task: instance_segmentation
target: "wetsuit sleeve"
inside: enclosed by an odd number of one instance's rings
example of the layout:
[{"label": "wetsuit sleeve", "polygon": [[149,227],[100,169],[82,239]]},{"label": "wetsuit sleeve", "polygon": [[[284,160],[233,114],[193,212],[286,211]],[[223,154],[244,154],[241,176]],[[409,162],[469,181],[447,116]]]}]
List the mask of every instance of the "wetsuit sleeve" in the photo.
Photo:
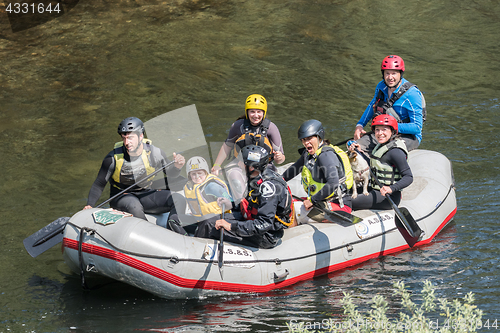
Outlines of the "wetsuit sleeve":
[{"label": "wetsuit sleeve", "polygon": [[302,155],[297,161],[286,170],[283,172],[282,176],[286,182],[292,179],[296,176],[301,173],[302,169],[304,166],[304,158]]},{"label": "wetsuit sleeve", "polygon": [[114,169],[114,159],[111,151],[104,159],[102,163],[101,167],[95,180],[89,192],[87,203],[87,205],[94,207],[97,202],[102,194],[103,191],[111,176]]},{"label": "wetsuit sleeve", "polygon": [[275,124],[271,122],[268,131],[267,136],[271,142],[272,146],[275,151],[279,151],[284,154],[284,151],[281,136],[278,128]]},{"label": "wetsuit sleeve", "polygon": [[400,191],[410,185],[413,181],[413,176],[409,165],[407,161],[406,154],[404,151],[398,148],[389,150],[386,154],[387,158],[390,164],[392,164],[399,170],[402,177],[400,180],[390,186],[393,192]]},{"label": "wetsuit sleeve", "polygon": [[238,138],[243,134],[241,130],[241,126],[245,120],[241,119],[236,121],[232,124],[225,142],[230,148],[234,147],[234,145],[237,139]]},{"label": "wetsuit sleeve", "polygon": [[[181,170],[176,167],[174,163],[173,163],[165,169],[164,170],[164,174],[169,178],[175,178],[179,176]],[[159,150],[161,151],[161,155],[160,164],[155,167],[155,169],[161,168],[171,162],[171,160],[167,157],[165,152],[163,150]]]},{"label": "wetsuit sleeve", "polygon": [[[231,231],[242,237],[248,237],[256,235],[260,236],[271,230],[275,230],[274,222],[276,213],[280,198],[284,194],[275,193],[274,195],[262,196],[259,197],[259,206],[256,218],[252,220],[236,221],[231,222]],[[272,181],[267,181],[273,183],[277,191],[283,187]]]},{"label": "wetsuit sleeve", "polygon": [[314,204],[325,199],[334,192],[339,185],[339,181],[338,170],[340,166],[338,159],[333,151],[326,151],[318,156],[317,162],[320,169],[321,182],[325,184],[320,191],[311,197],[311,202]]}]

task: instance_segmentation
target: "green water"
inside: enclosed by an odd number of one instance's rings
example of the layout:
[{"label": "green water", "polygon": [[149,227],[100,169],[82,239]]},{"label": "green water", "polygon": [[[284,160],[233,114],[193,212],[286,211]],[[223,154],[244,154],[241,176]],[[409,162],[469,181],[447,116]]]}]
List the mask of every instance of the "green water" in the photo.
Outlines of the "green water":
[{"label": "green water", "polygon": [[[499,55],[500,7],[498,1],[327,1],[187,1],[138,1],[79,2],[62,16],[26,30],[12,32],[6,13],[0,10],[0,124],[3,179],[0,183],[0,260],[0,332],[68,332],[71,326],[81,332],[115,332],[141,329],[179,331],[217,331],[221,328],[230,331],[286,331],[285,320],[315,318],[321,313],[340,311],[339,290],[352,290],[365,295],[383,292],[394,278],[402,278],[413,287],[427,278],[439,285],[444,296],[452,298],[472,290],[477,296],[477,304],[493,319],[498,316],[498,237],[497,230],[499,175]],[[101,162],[117,140],[116,127],[124,117],[136,116],[146,121],[165,112],[195,103],[208,142],[223,141],[232,122],[243,112],[244,98],[252,93],[262,93],[270,103],[268,115],[281,131],[288,163],[297,157],[296,129],[305,119],[321,119],[334,143],[350,137],[380,78],[380,61],[388,54],[399,54],[406,62],[405,77],[419,86],[427,99],[428,113],[422,148],[440,151],[454,163],[459,209],[454,223],[428,247],[366,264],[355,271],[346,271],[265,296],[258,301],[253,297],[185,302],[160,300],[124,285],[112,286],[93,293],[82,293],[78,278],[70,276],[57,246],[33,260],[24,249],[21,240],[61,216],[69,216],[81,209]]]}]

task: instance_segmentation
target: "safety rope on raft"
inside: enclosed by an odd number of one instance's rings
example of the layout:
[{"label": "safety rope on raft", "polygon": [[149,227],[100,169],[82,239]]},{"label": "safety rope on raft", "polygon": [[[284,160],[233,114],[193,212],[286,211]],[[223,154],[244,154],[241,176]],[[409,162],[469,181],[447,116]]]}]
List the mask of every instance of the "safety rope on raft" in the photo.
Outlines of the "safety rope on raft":
[{"label": "safety rope on raft", "polygon": [[[83,232],[85,231],[90,233],[99,235],[102,240],[114,249],[122,253],[139,257],[154,259],[168,260],[175,263],[183,261],[185,262],[208,263],[218,263],[218,260],[210,259],[180,258],[176,256],[162,256],[152,255],[134,252],[122,249],[114,245],[98,232],[97,230],[86,227],[81,227],[71,222],[67,223],[80,230],[80,237],[78,250],[79,256],[82,280],[82,285],[85,289],[85,283],[83,275],[83,261],[82,254]],[[297,257],[282,259],[277,258],[271,259],[239,260],[228,261],[230,260],[224,260],[224,264],[237,264],[260,263],[277,263],[287,262],[305,259],[334,251],[363,242],[370,239],[382,236],[397,229],[397,227],[394,227],[379,234],[361,239],[325,250]],[[417,222],[423,220],[431,215],[444,204],[444,203],[454,187],[452,183],[444,199],[427,215],[416,220]]]}]

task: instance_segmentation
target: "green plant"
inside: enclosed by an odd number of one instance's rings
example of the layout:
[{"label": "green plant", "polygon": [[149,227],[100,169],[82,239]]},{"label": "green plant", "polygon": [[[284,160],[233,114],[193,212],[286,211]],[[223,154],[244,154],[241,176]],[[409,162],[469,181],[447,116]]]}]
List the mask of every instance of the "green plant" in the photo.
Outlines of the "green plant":
[{"label": "green plant", "polygon": [[[483,312],[473,305],[474,298],[471,292],[464,296],[462,301],[456,299],[451,302],[442,298],[435,298],[435,287],[431,282],[426,280],[421,292],[422,301],[419,306],[411,299],[411,295],[407,290],[405,284],[401,281],[394,283],[394,294],[401,298],[401,309],[398,318],[390,319],[387,314],[388,310],[388,302],[382,295],[376,295],[372,298],[370,308],[365,315],[359,312],[354,302],[352,293],[345,293],[341,302],[345,316],[340,322],[332,319],[324,320],[320,323],[286,323],[290,333],[340,332],[352,333],[379,332],[387,333],[398,332],[425,333],[429,332],[438,333],[457,333],[474,332],[483,327],[482,320]],[[309,330],[312,328],[319,328],[323,331]]]}]

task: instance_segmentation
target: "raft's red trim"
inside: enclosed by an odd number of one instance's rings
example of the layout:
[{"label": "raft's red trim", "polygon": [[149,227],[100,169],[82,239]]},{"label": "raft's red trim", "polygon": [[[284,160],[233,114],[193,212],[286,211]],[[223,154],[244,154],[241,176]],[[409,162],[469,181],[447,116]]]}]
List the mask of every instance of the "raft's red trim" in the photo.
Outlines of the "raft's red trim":
[{"label": "raft's red trim", "polygon": [[[371,259],[402,251],[408,249],[408,245],[393,248],[389,250],[378,252],[362,257],[350,260],[303,274],[283,281],[266,285],[257,285],[230,283],[223,282],[191,279],[183,278],[154,266],[117,251],[107,248],[85,243],[82,246],[82,251],[88,253],[100,256],[104,258],[110,259],[141,271],[147,274],[158,278],[179,287],[191,289],[199,289],[218,290],[230,292],[254,292],[261,293],[292,285],[301,281],[308,280],[318,276],[326,274],[352,266],[356,265]],[[419,246],[427,244],[436,236],[453,217],[457,211],[456,207],[429,238],[419,242],[414,246]],[[71,249],[78,250],[78,241],[72,239],[64,238],[62,246]]]}]

